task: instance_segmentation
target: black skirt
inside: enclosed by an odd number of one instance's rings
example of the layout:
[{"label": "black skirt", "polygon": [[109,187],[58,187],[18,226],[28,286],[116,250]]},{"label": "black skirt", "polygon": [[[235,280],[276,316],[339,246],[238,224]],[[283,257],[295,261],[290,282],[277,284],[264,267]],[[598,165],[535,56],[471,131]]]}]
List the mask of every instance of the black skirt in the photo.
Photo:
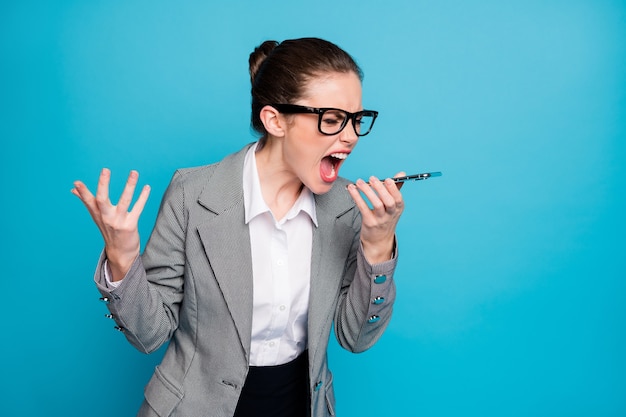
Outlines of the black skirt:
[{"label": "black skirt", "polygon": [[310,417],[310,401],[308,375],[308,352],[306,351],[296,359],[288,363],[275,366],[251,367],[241,393],[234,417]]}]

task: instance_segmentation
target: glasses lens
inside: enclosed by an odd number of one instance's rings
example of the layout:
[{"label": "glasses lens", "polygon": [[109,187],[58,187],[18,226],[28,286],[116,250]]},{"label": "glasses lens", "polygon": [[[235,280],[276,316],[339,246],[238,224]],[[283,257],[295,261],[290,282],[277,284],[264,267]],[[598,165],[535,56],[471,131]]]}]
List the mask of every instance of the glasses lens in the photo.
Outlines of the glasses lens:
[{"label": "glasses lens", "polygon": [[[324,134],[333,135],[338,133],[348,124],[348,117],[347,113],[341,110],[329,109],[322,114],[320,118],[320,129]],[[375,118],[372,112],[364,111],[366,112],[360,112],[356,114],[354,126],[355,130],[359,136],[366,135],[371,129]]]},{"label": "glasses lens", "polygon": [[320,120],[320,130],[324,133],[330,135],[336,134],[341,131],[347,122],[347,114],[341,110],[337,110],[331,109],[332,110],[327,110],[321,115]]},{"label": "glasses lens", "polygon": [[368,134],[373,126],[374,120],[374,115],[369,112],[364,112],[357,115],[355,125],[355,129],[358,135],[362,136]]}]

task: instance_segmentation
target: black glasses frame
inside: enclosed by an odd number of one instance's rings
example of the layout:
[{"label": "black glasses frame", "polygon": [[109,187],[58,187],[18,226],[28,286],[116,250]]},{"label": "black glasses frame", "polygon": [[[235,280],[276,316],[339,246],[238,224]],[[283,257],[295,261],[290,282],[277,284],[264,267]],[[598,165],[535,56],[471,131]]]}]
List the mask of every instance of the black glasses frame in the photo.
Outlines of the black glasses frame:
[{"label": "black glasses frame", "polygon": [[[357,136],[364,136],[371,132],[375,121],[378,115],[378,112],[373,110],[364,110],[353,113],[337,108],[318,108],[293,104],[271,104],[271,106],[275,108],[280,112],[286,114],[318,114],[318,130],[321,134],[329,136],[335,135],[341,132],[345,127],[349,121],[352,121],[352,125]],[[339,129],[334,133],[327,133],[322,130],[322,115],[328,111],[339,111],[345,113],[347,117],[343,121]],[[368,116],[372,117],[372,122],[367,132],[361,133],[357,131],[357,120],[364,116]]]}]

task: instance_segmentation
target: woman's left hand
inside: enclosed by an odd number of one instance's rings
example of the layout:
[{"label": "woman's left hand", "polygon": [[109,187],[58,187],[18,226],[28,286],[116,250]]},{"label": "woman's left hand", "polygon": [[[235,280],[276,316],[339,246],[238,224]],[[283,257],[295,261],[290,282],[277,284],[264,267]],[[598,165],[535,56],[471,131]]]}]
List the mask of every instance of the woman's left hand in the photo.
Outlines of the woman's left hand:
[{"label": "woman's left hand", "polygon": [[[404,208],[404,202],[400,190],[402,183],[396,183],[391,179],[381,181],[375,177],[371,177],[368,183],[360,179],[355,183],[348,186],[348,191],[355,202],[362,215],[362,224],[360,236],[366,258],[372,264],[383,262],[392,259],[396,227]],[[365,195],[371,204],[371,209],[359,191]],[[402,176],[407,175],[401,172],[395,176]]]}]

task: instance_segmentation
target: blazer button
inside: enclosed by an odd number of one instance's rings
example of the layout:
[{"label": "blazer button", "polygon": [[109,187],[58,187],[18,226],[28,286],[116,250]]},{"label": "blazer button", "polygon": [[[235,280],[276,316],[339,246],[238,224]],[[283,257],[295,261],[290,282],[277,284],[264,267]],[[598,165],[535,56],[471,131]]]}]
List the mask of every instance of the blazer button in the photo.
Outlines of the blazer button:
[{"label": "blazer button", "polygon": [[100,301],[106,304],[109,304],[110,303],[110,299],[107,297],[100,297]]},{"label": "blazer button", "polygon": [[114,315],[109,313],[110,314],[105,314],[105,317],[110,319],[114,319]]},{"label": "blazer button", "polygon": [[376,315],[372,315],[368,320],[368,323],[375,323],[380,320],[380,316]]},{"label": "blazer button", "polygon": [[387,278],[387,276],[383,274],[384,275],[376,275],[374,279],[374,283],[379,284],[381,284],[385,282]]},{"label": "blazer button", "polygon": [[372,303],[376,305],[380,305],[380,304],[384,303],[385,299],[384,297],[378,296],[372,300]]},{"label": "blazer button", "polygon": [[114,329],[119,331],[121,332],[125,332],[126,329],[120,326],[115,326]]}]

